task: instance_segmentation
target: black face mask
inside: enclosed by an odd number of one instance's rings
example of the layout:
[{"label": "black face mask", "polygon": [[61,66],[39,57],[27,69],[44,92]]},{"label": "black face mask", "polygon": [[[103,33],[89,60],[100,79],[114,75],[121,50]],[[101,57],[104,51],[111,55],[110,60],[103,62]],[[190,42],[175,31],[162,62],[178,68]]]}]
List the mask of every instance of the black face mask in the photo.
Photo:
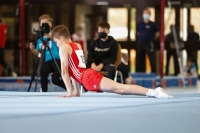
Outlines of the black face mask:
[{"label": "black face mask", "polygon": [[106,39],[105,38],[107,37],[107,33],[103,32],[99,32],[98,34],[98,38]]}]

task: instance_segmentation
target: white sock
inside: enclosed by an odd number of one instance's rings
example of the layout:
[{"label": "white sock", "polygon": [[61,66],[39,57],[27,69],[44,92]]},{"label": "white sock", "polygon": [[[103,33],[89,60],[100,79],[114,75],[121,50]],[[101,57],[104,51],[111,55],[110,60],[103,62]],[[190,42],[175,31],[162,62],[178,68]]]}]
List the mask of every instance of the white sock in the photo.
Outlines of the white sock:
[{"label": "white sock", "polygon": [[175,98],[173,96],[169,95],[160,87],[156,88],[155,90],[149,89],[146,95],[147,96],[149,96],[159,98],[169,98],[167,99]]},{"label": "white sock", "polygon": [[148,93],[147,91],[146,96],[150,96],[151,97],[155,96],[155,90],[149,89],[148,88]]}]

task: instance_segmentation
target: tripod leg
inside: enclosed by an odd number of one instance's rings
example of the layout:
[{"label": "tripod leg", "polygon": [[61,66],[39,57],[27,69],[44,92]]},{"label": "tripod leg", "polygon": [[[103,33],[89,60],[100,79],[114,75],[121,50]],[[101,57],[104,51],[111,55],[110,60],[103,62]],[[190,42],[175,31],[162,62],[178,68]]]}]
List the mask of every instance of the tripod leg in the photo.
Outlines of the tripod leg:
[{"label": "tripod leg", "polygon": [[61,74],[60,68],[59,68],[57,63],[54,57],[53,56],[53,55],[48,45],[47,46],[47,47],[53,60],[54,60],[54,64],[55,63],[59,73]]},{"label": "tripod leg", "polygon": [[49,77],[51,88],[52,93],[53,92],[53,88],[52,77],[52,72]]},{"label": "tripod leg", "polygon": [[[53,56],[53,55],[48,45],[46,45],[49,51],[52,58],[53,59],[57,69],[60,75],[62,74],[61,73],[60,68],[59,68],[57,63],[54,57]],[[62,81],[63,80],[61,76],[60,77]],[[65,85],[64,84],[64,86],[65,86]]]},{"label": "tripod leg", "polygon": [[40,57],[41,58],[38,66],[37,74],[37,78],[35,86],[34,92],[36,92],[38,80],[40,75],[41,67],[43,63],[45,51],[45,48],[43,46]]},{"label": "tripod leg", "polygon": [[36,92],[38,81],[38,77],[37,75],[36,82],[34,92]]},{"label": "tripod leg", "polygon": [[185,79],[183,71],[183,67],[181,63],[180,52],[179,48],[178,39],[176,31],[175,26],[172,27],[173,33],[173,34],[175,42],[175,46],[178,60],[180,72],[181,74],[183,86],[185,89]]},{"label": "tripod leg", "polygon": [[[33,75],[31,77],[31,81],[29,85],[28,91],[29,93],[32,85],[32,83],[33,82],[36,72],[36,71],[38,67],[40,60],[40,55],[38,55],[38,59],[35,67]],[[40,53],[39,52],[39,54],[40,54]]]}]

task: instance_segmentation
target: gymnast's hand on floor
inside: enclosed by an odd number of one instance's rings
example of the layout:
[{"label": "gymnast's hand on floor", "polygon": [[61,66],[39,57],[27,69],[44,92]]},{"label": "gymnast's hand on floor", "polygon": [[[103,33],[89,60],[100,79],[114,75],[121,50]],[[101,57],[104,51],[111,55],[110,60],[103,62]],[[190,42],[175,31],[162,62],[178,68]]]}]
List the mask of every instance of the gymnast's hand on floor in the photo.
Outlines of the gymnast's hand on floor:
[{"label": "gymnast's hand on floor", "polygon": [[57,96],[57,98],[66,98],[73,97],[72,94],[67,94],[65,95]]},{"label": "gymnast's hand on floor", "polygon": [[80,94],[65,94],[67,95],[57,96],[59,98],[63,98],[76,97],[80,97]]},{"label": "gymnast's hand on floor", "polygon": [[72,94],[74,98],[75,97],[80,97],[80,94]]}]

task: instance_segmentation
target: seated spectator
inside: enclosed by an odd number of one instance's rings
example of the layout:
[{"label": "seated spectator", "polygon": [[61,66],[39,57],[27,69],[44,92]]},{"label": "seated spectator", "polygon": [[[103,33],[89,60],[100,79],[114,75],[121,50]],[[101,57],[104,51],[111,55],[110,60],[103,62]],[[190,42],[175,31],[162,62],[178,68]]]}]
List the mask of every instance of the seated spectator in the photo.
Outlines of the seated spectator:
[{"label": "seated spectator", "polygon": [[[183,69],[183,75],[187,77],[188,76],[198,77],[197,76],[196,66],[192,58],[189,57],[187,60],[187,64]],[[181,74],[178,75],[181,76]]]},{"label": "seated spectator", "polygon": [[90,45],[88,51],[87,64],[87,68],[92,68],[97,71],[101,71],[104,70],[108,72],[108,78],[114,80],[116,68],[115,70],[114,62],[117,60],[118,45],[117,41],[111,36],[108,36],[109,32],[110,26],[107,22],[101,22],[98,26],[98,38],[93,40]]},{"label": "seated spectator", "polygon": [[129,69],[127,63],[128,65],[128,59],[129,61],[128,56],[128,54],[124,53],[122,53],[122,61],[117,68],[117,70],[121,71],[123,76],[124,83],[127,84],[131,84],[132,82],[132,78],[129,74]]}]

